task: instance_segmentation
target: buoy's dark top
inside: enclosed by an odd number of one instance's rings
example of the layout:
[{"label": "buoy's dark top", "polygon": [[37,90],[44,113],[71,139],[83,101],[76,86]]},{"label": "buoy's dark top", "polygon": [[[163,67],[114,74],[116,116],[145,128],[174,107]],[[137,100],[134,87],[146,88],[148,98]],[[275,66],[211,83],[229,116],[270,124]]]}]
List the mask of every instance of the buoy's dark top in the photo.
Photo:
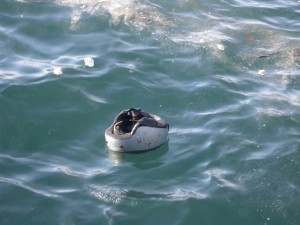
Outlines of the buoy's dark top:
[{"label": "buoy's dark top", "polygon": [[119,135],[126,134],[130,133],[132,135],[136,132],[137,128],[143,126],[157,128],[169,128],[169,124],[159,117],[150,113],[145,112],[140,109],[136,108],[132,108],[124,110],[117,115],[113,123],[109,129],[110,133],[114,135]]}]

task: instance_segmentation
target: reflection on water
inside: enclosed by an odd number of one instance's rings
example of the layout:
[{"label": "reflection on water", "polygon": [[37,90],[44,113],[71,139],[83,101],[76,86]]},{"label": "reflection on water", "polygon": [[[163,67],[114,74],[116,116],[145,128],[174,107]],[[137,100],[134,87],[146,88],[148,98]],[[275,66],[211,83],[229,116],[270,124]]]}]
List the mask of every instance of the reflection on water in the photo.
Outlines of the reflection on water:
[{"label": "reflection on water", "polygon": [[55,198],[59,197],[58,195],[51,193],[50,193],[46,191],[41,188],[40,189],[31,187],[31,186],[24,184],[24,181],[13,179],[8,178],[0,177],[0,183],[3,183],[12,185],[28,191],[34,193],[38,195],[45,196],[43,197]]},{"label": "reflection on water", "polygon": [[112,203],[117,205],[122,204],[133,206],[139,206],[141,203],[141,201],[182,201],[190,199],[205,199],[207,196],[199,191],[195,190],[181,189],[174,190],[174,192],[164,193],[148,193],[134,190],[118,189],[117,190],[113,188],[105,187],[95,185],[90,187],[89,186],[89,191],[92,196],[101,201]]},{"label": "reflection on water", "polygon": [[[191,224],[200,219],[205,224],[254,224],[299,225],[299,181],[300,87],[298,9],[300,4],[296,1],[274,1],[266,3],[255,1],[205,1],[191,0],[187,1],[93,0],[3,0],[0,4],[0,182],[1,189],[0,220],[3,224],[59,224],[152,224],[159,222],[169,224]],[[116,153],[105,148],[104,132],[115,112],[132,105],[158,113],[170,122],[169,142],[157,149],[139,154]],[[94,67],[86,67],[83,60],[90,56],[94,61]],[[62,74],[56,77],[52,70],[57,67],[62,68]]]},{"label": "reflection on water", "polygon": [[[239,71],[252,74],[256,77],[260,75],[277,80],[284,84],[292,84],[299,68],[299,42],[296,36],[288,38],[286,32],[270,26],[266,23],[240,23],[232,18],[224,18],[221,12],[217,12],[198,3],[180,3],[179,6],[185,9],[185,4],[209,10],[207,15],[204,11],[204,18],[197,14],[193,16],[183,13],[168,13],[167,9],[160,5],[152,2],[143,2],[135,0],[115,1],[69,0],[56,0],[50,2],[58,7],[62,6],[71,11],[70,20],[70,28],[81,34],[93,23],[109,20],[113,30],[125,31],[132,30],[133,34],[146,41],[149,37],[153,40],[158,40],[161,45],[171,50],[171,54],[176,56],[185,52],[199,54],[199,48],[203,48],[210,60],[215,62],[227,64]],[[24,56],[16,59],[8,59],[3,62],[5,67],[12,67],[10,62],[14,61],[19,70],[27,71],[33,77],[40,77],[41,72],[39,68],[43,68],[43,74],[49,74],[56,67],[61,67],[68,74],[73,69],[77,70],[84,65],[82,60],[87,55],[73,55],[63,54],[63,56],[55,56],[56,59],[46,60]],[[26,38],[26,45],[39,51],[37,43],[45,48],[50,48],[41,41],[34,43],[30,42],[30,37],[20,36],[16,32],[11,34],[16,37],[16,41],[23,42]],[[2,78],[9,79],[19,79],[19,75],[13,70],[7,70],[3,73]],[[34,4],[29,1],[24,0],[21,4]],[[255,18],[255,12],[249,12],[249,16]],[[51,46],[51,51],[55,50],[55,42]],[[122,61],[114,65],[126,65]],[[7,46],[5,39],[0,45]],[[224,7],[221,5],[226,3],[217,3],[218,7]],[[96,28],[92,26],[90,32],[94,32]],[[41,8],[40,3],[36,2]]]}]

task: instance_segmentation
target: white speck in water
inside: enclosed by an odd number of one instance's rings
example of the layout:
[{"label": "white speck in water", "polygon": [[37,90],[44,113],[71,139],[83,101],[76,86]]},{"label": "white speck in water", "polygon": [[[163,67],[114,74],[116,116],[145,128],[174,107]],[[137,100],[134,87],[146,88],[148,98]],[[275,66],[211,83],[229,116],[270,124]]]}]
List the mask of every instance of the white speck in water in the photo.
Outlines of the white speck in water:
[{"label": "white speck in water", "polygon": [[55,67],[53,70],[53,74],[58,76],[61,75],[62,75],[63,71],[62,73],[62,68],[60,67]]},{"label": "white speck in water", "polygon": [[217,44],[217,48],[222,51],[224,51],[225,50],[225,46],[221,44]]},{"label": "white speck in water", "polygon": [[264,76],[265,75],[265,71],[266,70],[262,69],[258,71],[258,75]]},{"label": "white speck in water", "polygon": [[85,65],[88,67],[94,67],[94,60],[90,57],[86,57],[84,60]]}]

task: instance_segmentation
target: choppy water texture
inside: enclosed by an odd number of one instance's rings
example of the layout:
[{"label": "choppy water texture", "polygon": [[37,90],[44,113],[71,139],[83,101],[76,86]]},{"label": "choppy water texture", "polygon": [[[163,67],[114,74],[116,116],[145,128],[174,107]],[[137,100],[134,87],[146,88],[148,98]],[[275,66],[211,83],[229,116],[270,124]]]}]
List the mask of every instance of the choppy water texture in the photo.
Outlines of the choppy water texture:
[{"label": "choppy water texture", "polygon": [[[300,2],[296,0],[287,1],[275,0],[266,2],[235,0],[224,1],[220,0],[207,1],[185,0],[168,1],[124,0],[113,1],[103,0],[0,0],[0,225],[25,224],[147,224],[270,225],[300,225]],[[105,148],[104,132],[118,112],[128,107],[138,107],[161,116],[171,125],[168,143],[153,151],[141,154],[116,154]],[[89,56],[95,60],[95,67],[86,67],[83,60]],[[53,75],[54,68],[62,68],[62,75]]]}]

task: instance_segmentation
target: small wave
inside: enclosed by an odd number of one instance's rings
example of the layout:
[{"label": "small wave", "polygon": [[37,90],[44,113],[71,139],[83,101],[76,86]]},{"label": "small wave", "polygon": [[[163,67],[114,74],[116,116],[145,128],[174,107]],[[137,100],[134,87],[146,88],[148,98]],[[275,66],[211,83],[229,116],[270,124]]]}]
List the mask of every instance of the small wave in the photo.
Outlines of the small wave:
[{"label": "small wave", "polygon": [[203,193],[198,190],[192,190],[181,188],[176,189],[171,192],[155,192],[151,193],[134,190],[130,190],[118,188],[114,188],[94,185],[88,188],[90,194],[99,200],[106,202],[117,204],[122,204],[137,205],[139,201],[143,200],[146,201],[162,201],[160,200],[169,201],[178,201],[190,199],[204,199],[208,197],[207,195]]},{"label": "small wave", "polygon": [[139,201],[143,200],[148,201],[158,201],[162,200],[167,201],[178,201],[190,199],[203,199],[207,198],[207,195],[197,190],[191,190],[183,188],[178,188],[171,192],[144,192],[136,190],[130,190],[118,188],[113,188],[101,186],[93,185],[88,188],[90,194],[99,200],[106,202],[117,204],[122,204],[137,205]]},{"label": "small wave", "polygon": [[52,193],[42,190],[37,189],[23,183],[22,181],[14,179],[2,177],[0,177],[0,182],[7,183],[21,188],[34,193],[39,195],[51,198],[56,198],[59,196]]},{"label": "small wave", "polygon": [[106,202],[117,204],[119,204],[124,201],[124,193],[126,193],[126,192],[120,189],[112,189],[103,187],[91,186],[93,187],[89,187],[89,192],[91,195],[99,200]]},{"label": "small wave", "polygon": [[81,93],[85,95],[87,98],[93,102],[98,103],[107,104],[107,101],[104,99],[100,97],[87,92],[82,90]]},{"label": "small wave", "polygon": [[82,172],[76,171],[66,166],[59,165],[61,166],[55,166],[55,170],[61,171],[66,174],[71,176],[78,177],[82,177],[80,178],[86,177],[90,177],[92,176],[106,173],[108,171],[101,169],[89,170],[85,172]]},{"label": "small wave", "polygon": [[212,178],[216,178],[217,180],[218,185],[222,187],[225,187],[236,190],[240,190],[241,188],[241,186],[240,185],[233,182],[226,178],[226,176],[233,174],[231,171],[217,168],[213,168],[206,171],[204,172],[209,176],[210,180]]}]

